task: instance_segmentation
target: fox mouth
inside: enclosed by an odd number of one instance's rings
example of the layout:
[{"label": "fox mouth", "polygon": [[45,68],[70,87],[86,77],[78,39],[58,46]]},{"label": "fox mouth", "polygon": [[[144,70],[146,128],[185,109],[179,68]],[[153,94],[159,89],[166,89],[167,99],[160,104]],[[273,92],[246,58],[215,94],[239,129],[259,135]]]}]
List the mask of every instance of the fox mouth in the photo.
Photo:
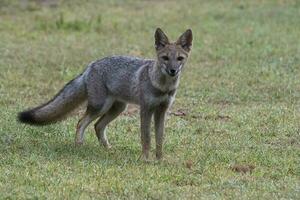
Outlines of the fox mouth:
[{"label": "fox mouth", "polygon": [[180,68],[178,70],[172,69],[167,69],[166,65],[164,63],[162,66],[162,72],[166,75],[173,77],[174,77],[178,76],[181,70],[181,65]]}]

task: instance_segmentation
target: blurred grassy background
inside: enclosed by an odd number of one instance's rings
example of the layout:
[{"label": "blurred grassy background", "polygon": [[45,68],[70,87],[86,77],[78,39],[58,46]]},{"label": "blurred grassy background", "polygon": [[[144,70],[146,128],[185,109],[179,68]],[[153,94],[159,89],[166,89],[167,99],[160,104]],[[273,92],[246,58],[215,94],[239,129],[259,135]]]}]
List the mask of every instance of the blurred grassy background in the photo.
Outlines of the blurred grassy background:
[{"label": "blurred grassy background", "polygon": [[[0,5],[0,71],[0,198],[59,198],[160,199],[280,199],[298,199],[300,194],[300,133],[299,129],[300,71],[300,2],[295,0],[211,1],[147,0],[139,1],[129,0],[119,1],[91,0],[87,1],[75,0],[57,1],[53,0],[33,1],[1,0]],[[20,110],[37,105],[51,98],[64,84],[82,71],[90,61],[114,54],[154,58],[154,46],[153,35],[156,27],[161,27],[173,41],[187,28],[192,28],[194,35],[193,53],[182,78],[175,104],[171,110],[175,113],[184,113],[185,117],[170,115],[166,129],[165,158],[162,162],[146,164],[138,160],[140,154],[139,131],[139,116],[135,114],[120,117],[109,127],[108,136],[114,147],[112,151],[105,151],[98,143],[91,127],[87,133],[85,145],[79,149],[74,148],[73,143],[77,115],[59,124],[39,128],[26,126],[15,122],[16,115]],[[254,170],[245,174],[236,170],[236,166],[245,166],[254,165]]]}]

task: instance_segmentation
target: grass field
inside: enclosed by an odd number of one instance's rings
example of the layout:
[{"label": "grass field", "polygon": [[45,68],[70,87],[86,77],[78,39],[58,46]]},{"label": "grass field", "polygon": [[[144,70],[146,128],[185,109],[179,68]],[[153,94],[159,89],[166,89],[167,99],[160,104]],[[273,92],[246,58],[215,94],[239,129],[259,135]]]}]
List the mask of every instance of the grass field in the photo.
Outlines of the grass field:
[{"label": "grass field", "polygon": [[[0,199],[93,199],[281,199],[300,199],[300,5],[298,0],[209,1],[190,0],[186,1],[147,0],[141,1],[72,0],[59,1],[53,4],[51,0],[33,1],[1,0],[0,5],[0,175]],[[121,54],[154,58],[153,35],[156,27],[160,27],[174,40],[187,28],[192,28],[194,35],[193,51],[183,76],[174,106],[167,120],[164,160],[145,163],[138,159],[141,153],[139,137],[139,113],[129,113],[120,117],[109,126],[108,136],[114,148],[108,151],[98,144],[92,125],[87,131],[85,143],[80,149],[74,146],[75,126],[79,117],[78,113],[65,121],[51,126],[33,127],[20,124],[15,119],[19,111],[42,103],[50,99],[64,84],[83,71],[88,62],[108,55]]]}]

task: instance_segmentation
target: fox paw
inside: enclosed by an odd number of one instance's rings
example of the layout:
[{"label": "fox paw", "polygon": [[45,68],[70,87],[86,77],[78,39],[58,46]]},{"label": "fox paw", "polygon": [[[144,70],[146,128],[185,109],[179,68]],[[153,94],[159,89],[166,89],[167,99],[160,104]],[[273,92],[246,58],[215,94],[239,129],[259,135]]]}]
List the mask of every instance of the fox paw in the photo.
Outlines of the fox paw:
[{"label": "fox paw", "polygon": [[107,149],[111,149],[112,147],[112,145],[111,144],[107,144],[103,146]]},{"label": "fox paw", "polygon": [[103,146],[105,149],[111,149],[112,147],[112,145],[110,143],[106,142],[100,142]]},{"label": "fox paw", "polygon": [[75,141],[75,146],[78,147],[82,146],[83,144],[83,142],[81,141]]},{"label": "fox paw", "polygon": [[139,160],[140,160],[146,163],[150,163],[151,161],[151,159],[149,158],[150,157],[143,154],[141,154],[138,159]]}]

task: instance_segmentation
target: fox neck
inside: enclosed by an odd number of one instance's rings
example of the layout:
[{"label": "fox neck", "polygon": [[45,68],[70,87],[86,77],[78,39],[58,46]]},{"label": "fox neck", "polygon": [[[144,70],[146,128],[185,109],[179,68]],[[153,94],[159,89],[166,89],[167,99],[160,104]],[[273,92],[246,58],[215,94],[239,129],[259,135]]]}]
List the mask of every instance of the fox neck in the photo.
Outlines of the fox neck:
[{"label": "fox neck", "polygon": [[150,79],[153,86],[163,92],[169,92],[174,90],[177,89],[177,88],[179,84],[180,74],[178,76],[172,77],[162,72],[161,68],[160,63],[156,61],[152,68],[150,68],[149,73]]}]

